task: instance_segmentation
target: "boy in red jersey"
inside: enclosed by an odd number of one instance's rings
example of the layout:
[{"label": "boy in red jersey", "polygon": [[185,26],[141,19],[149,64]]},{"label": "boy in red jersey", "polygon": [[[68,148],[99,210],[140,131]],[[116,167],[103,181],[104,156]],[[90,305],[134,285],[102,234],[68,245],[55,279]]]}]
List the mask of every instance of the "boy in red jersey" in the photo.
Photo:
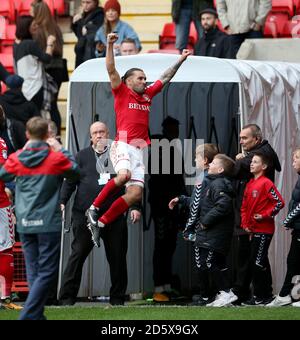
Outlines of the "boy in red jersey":
[{"label": "boy in red jersey", "polygon": [[248,182],[245,189],[241,210],[241,225],[244,230],[250,233],[251,245],[252,280],[253,288],[253,297],[242,305],[264,305],[270,302],[273,297],[272,292],[269,287],[273,285],[266,269],[270,267],[268,256],[268,249],[273,236],[275,227],[274,218],[279,211],[284,207],[284,202],[273,182],[264,175],[269,165],[269,161],[263,153],[256,152],[253,157],[250,166],[250,171],[255,177]]},{"label": "boy in red jersey", "polygon": [[[88,226],[92,234],[92,239],[95,245],[99,247],[100,232],[99,228],[111,223],[131,206],[142,199],[144,180],[143,149],[151,143],[148,135],[149,121],[149,114],[152,98],[161,91],[164,85],[170,81],[182,64],[191,53],[187,50],[183,50],[182,54],[176,64],[171,67],[163,73],[159,80],[149,86],[146,85],[146,76],[143,70],[136,68],[129,69],[122,78],[116,70],[113,51],[113,44],[117,41],[118,37],[116,33],[109,33],[107,39],[106,66],[110,80],[113,94],[115,98],[116,125],[117,131],[116,138],[111,147],[110,156],[117,176],[109,181],[93,203],[93,205],[87,210]],[[120,190],[125,184],[127,188],[125,195],[118,198],[104,214],[100,217],[98,213],[99,208],[107,198]]]},{"label": "boy in red jersey", "polygon": [[[12,303],[10,298],[11,294],[11,290],[13,281],[14,263],[13,251],[12,249],[14,242],[14,228],[11,209],[10,202],[7,195],[5,191],[5,187],[4,182],[0,181],[0,288],[1,286],[0,295],[1,301],[0,308],[19,310],[23,308],[22,307]],[[7,147],[5,141],[0,137],[0,165],[2,166],[5,162],[7,158]]]}]

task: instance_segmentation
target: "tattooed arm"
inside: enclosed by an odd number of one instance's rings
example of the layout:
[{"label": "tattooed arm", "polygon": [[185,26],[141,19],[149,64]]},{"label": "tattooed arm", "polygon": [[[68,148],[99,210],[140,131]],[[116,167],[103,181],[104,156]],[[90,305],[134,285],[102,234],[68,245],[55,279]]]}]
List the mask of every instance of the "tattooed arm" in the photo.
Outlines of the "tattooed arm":
[{"label": "tattooed arm", "polygon": [[170,81],[176,73],[179,68],[182,64],[187,58],[191,53],[190,51],[185,49],[184,51],[183,49],[182,55],[181,55],[179,60],[171,67],[168,69],[161,75],[160,79],[164,85]]}]

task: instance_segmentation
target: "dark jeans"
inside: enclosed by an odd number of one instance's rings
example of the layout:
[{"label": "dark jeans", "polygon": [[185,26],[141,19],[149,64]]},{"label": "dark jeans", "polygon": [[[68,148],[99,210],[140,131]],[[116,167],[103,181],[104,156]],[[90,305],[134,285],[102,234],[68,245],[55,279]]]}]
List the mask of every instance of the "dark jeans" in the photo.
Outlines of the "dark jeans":
[{"label": "dark jeans", "polygon": [[198,271],[200,294],[203,297],[213,297],[219,291],[230,291],[230,283],[228,271],[228,267],[226,261],[226,256],[211,249],[204,248],[200,247],[195,247],[195,253],[194,251],[196,267]]},{"label": "dark jeans", "polygon": [[271,270],[269,261],[268,256],[268,251],[273,235],[267,234],[258,234],[253,234],[251,242],[251,257],[252,273],[253,295],[259,298],[268,298],[272,296],[272,281]]},{"label": "dark jeans", "polygon": [[247,39],[254,39],[263,38],[263,34],[262,31],[254,31],[250,30],[252,31],[246,32],[248,33],[234,34],[230,36],[231,38],[232,49],[233,57],[235,57],[239,50],[243,42]]},{"label": "dark jeans", "polygon": [[29,294],[26,300],[24,308],[21,313],[19,319],[22,320],[41,320],[45,319],[44,314],[44,308],[48,295],[49,288],[51,287],[56,277],[56,275],[59,265],[60,250],[61,232],[54,232],[52,233],[24,234],[20,234],[25,259],[27,280],[29,285]]},{"label": "dark jeans", "polygon": [[[103,240],[107,259],[109,264],[111,280],[110,299],[110,304],[123,304],[125,299],[125,295],[127,287],[127,265],[126,258],[128,243],[128,237],[126,221],[123,216],[111,224],[104,227],[101,231],[101,237]],[[73,212],[73,232],[74,238],[71,247],[71,253],[62,278],[61,288],[59,294],[59,300],[72,300],[75,302],[80,286],[83,266],[86,259],[90,253],[94,246],[91,240],[91,235],[86,225],[86,218],[83,212]]]},{"label": "dark jeans", "polygon": [[[188,42],[190,27],[191,22],[193,21],[192,16],[192,9],[181,9],[180,14],[179,20],[176,24],[176,48],[181,51],[187,48],[188,46]],[[199,20],[194,21],[194,22],[198,35],[198,39],[203,37],[203,32],[204,32]]]},{"label": "dark jeans", "polygon": [[172,278],[172,260],[176,247],[178,229],[177,227],[178,223],[174,219],[172,212],[168,213],[163,213],[160,215],[153,216],[154,223],[155,229],[155,240],[153,258],[153,278],[155,286],[160,286],[166,284],[171,284]]},{"label": "dark jeans", "polygon": [[295,230],[292,235],[292,239],[289,252],[287,259],[287,272],[285,278],[284,283],[279,294],[282,297],[286,296],[290,294],[293,287],[292,280],[295,275],[300,275],[300,231],[295,232]]},{"label": "dark jeans", "polygon": [[250,290],[250,286],[252,279],[251,261],[250,257],[251,251],[251,244],[249,234],[239,235],[237,238],[237,250],[235,255],[236,259],[236,276],[234,284],[234,291],[241,301],[245,301],[249,299],[251,294]]}]

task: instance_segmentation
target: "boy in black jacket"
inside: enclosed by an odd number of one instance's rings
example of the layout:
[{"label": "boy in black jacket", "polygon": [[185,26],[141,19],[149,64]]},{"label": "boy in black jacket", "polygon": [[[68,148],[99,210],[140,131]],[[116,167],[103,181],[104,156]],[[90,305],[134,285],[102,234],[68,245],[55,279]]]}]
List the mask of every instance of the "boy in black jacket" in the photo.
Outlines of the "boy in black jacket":
[{"label": "boy in black jacket", "polygon": [[[230,158],[223,154],[217,154],[209,165],[208,175],[203,183],[200,199],[200,225],[196,232],[195,251],[195,258],[197,267],[199,271],[200,285],[200,298],[197,305],[205,305],[213,307],[219,307],[226,306],[237,300],[237,296],[231,291],[227,270],[226,257],[228,253],[231,242],[233,231],[233,198],[234,194],[231,182],[227,177],[232,173],[234,166],[234,161]],[[213,296],[209,285],[210,277],[211,276],[212,285],[216,287],[219,293],[216,297]],[[215,298],[212,303],[208,303],[211,298]]]}]

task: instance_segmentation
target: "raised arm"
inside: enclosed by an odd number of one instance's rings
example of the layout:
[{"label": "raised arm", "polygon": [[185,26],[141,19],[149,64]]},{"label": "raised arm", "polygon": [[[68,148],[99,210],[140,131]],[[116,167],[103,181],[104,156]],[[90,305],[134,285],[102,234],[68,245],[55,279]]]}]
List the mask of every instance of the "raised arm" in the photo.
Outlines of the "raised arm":
[{"label": "raised arm", "polygon": [[118,39],[118,35],[114,33],[109,33],[107,36],[106,60],[106,66],[108,74],[110,79],[111,85],[112,88],[115,89],[121,84],[121,80],[120,76],[115,67],[115,62],[114,58],[113,45],[117,40]]},{"label": "raised arm", "polygon": [[179,59],[173,66],[168,69],[161,75],[160,79],[164,85],[170,81],[176,73],[182,64],[187,58],[191,53],[189,50],[185,49],[184,49]]}]

